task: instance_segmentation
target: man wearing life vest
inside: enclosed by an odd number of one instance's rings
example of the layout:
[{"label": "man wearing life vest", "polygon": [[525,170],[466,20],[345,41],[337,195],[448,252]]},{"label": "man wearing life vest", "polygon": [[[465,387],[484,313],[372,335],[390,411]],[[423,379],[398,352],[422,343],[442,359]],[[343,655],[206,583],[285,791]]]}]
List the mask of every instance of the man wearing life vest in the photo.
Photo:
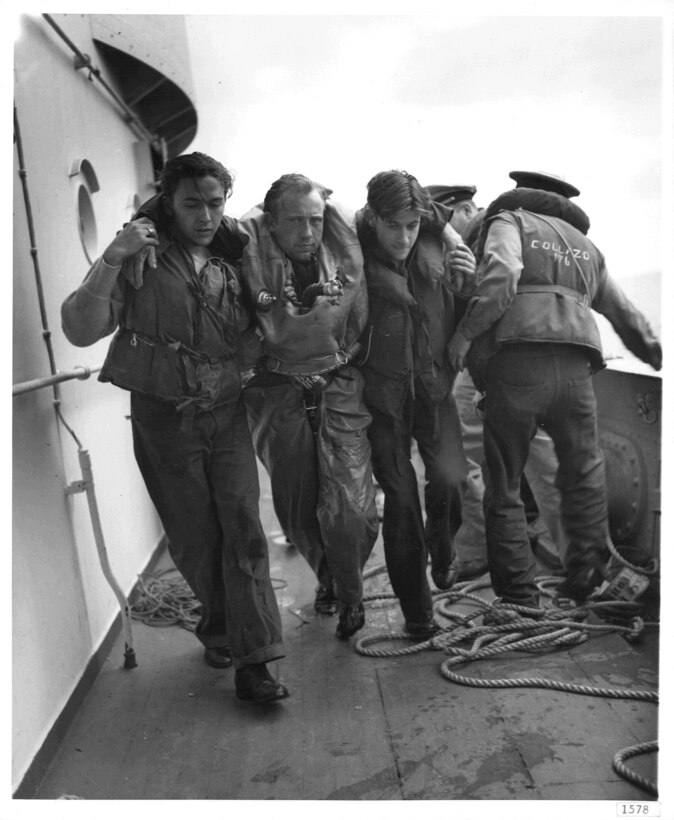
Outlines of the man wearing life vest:
[{"label": "man wearing life vest", "polygon": [[503,602],[537,607],[536,565],[529,544],[519,484],[533,435],[540,424],[553,439],[559,461],[558,485],[562,495],[562,520],[569,539],[563,593],[582,603],[602,581],[608,533],[604,462],[598,438],[592,374],[605,366],[599,332],[591,310],[605,315],[624,343],[635,355],[658,371],[662,361],[661,347],[643,315],[633,306],[607,272],[603,255],[588,238],[589,218],[569,197],[579,195],[578,189],[554,175],[512,171],[518,187],[501,195],[488,207],[478,243],[478,285],[448,349],[453,366],[462,370],[466,363],[479,389],[485,390],[484,445],[487,473],[485,505],[488,558],[493,589]]},{"label": "man wearing life vest", "polygon": [[[358,231],[364,255],[370,310],[358,359],[365,381],[365,402],[373,417],[369,432],[375,477],[384,491],[383,539],[388,574],[403,611],[406,631],[414,637],[427,638],[439,629],[433,620],[433,605],[427,574],[430,551],[432,580],[441,590],[451,587],[455,579],[452,569],[454,554],[453,539],[461,524],[461,501],[465,486],[466,466],[457,411],[451,390],[455,374],[447,357],[447,346],[454,327],[454,279],[471,279],[476,271],[473,255],[454,233],[454,249],[449,257],[431,218],[433,214],[431,198],[414,177],[402,171],[384,171],[369,180],[367,206],[357,214]],[[425,471],[425,522],[423,517],[415,469],[410,457],[412,440],[416,441]]]},{"label": "man wearing life vest", "polygon": [[[88,346],[116,330],[99,378],[131,391],[131,421],[136,459],[167,536],[170,555],[201,604],[201,618],[195,632],[204,647],[205,662],[219,669],[234,664],[237,697],[254,702],[268,702],[288,696],[287,688],[271,676],[265,663],[283,656],[280,617],[269,574],[267,542],[259,519],[258,474],[241,389],[242,334],[249,322],[236,269],[230,264],[231,255],[213,248],[215,236],[223,222],[224,203],[231,191],[232,177],[219,162],[203,154],[195,153],[170,159],[162,170],[161,195],[155,204],[154,222],[141,218],[126,225],[91,268],[81,286],[62,303],[62,325],[67,338],[77,346]],[[134,257],[148,246],[155,249],[154,266],[136,266]]]},{"label": "man wearing life vest", "polygon": [[[477,407],[480,397],[467,368],[456,376],[453,391],[461,424],[463,445],[468,467],[467,485],[462,507],[462,524],[454,540],[457,556],[457,580],[468,580],[486,572],[488,568],[483,506],[484,484],[482,469],[484,460],[482,420]],[[545,570],[558,572],[562,566],[568,540],[561,521],[561,497],[555,483],[558,464],[553,442],[544,430],[539,427],[530,445],[529,458],[524,470],[524,486],[528,485],[528,497],[534,501],[537,517],[530,521],[531,505],[526,509],[530,538],[538,561],[543,564]],[[426,188],[435,201],[453,209],[450,224],[470,247],[476,244],[484,214],[483,208],[479,210],[473,199],[478,189],[470,185],[431,185]],[[457,300],[458,324],[466,305],[465,300]]]},{"label": "man wearing life vest", "polygon": [[368,313],[362,255],[353,224],[329,199],[330,190],[300,174],[287,174],[270,187],[263,204],[238,221],[244,246],[241,264],[242,281],[257,314],[260,348],[245,393],[256,452],[270,475],[274,509],[285,534],[310,564],[319,581],[314,606],[318,612],[340,612],[336,636],[346,640],[364,625],[362,570],[379,533],[367,430],[371,418],[362,400],[362,376],[352,363]]}]

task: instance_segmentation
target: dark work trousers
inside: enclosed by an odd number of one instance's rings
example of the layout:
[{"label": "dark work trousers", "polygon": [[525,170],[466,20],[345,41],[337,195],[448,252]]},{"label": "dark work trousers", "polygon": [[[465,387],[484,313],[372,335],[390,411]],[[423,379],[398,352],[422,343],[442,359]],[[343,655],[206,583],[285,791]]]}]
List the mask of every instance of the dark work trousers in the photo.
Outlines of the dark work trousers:
[{"label": "dark work trousers", "polygon": [[344,366],[329,381],[317,403],[316,415],[317,429],[314,433],[307,417],[304,389],[291,381],[267,387],[248,387],[244,391],[256,452],[270,477],[275,513],[284,532],[304,557],[322,584],[329,585],[333,580],[337,598],[349,606],[362,600],[362,571],[377,538],[378,526],[369,442],[366,431],[371,417],[362,401],[362,376],[354,367]]},{"label": "dark work trousers", "polygon": [[257,468],[243,400],[206,411],[197,410],[191,420],[166,403],[131,393],[131,413],[135,455],[146,485],[168,538],[170,555],[202,606],[202,616],[195,633],[206,647],[230,646],[236,668],[283,657],[280,615],[270,579],[267,542],[259,519],[259,488]]},{"label": "dark work trousers", "polygon": [[[435,570],[448,569],[454,558],[453,538],[461,524],[461,501],[465,488],[467,468],[461,440],[460,422],[455,402],[450,393],[435,405],[423,401],[419,394],[413,399],[409,389],[400,406],[401,414],[398,419],[371,406],[373,421],[369,428],[374,474],[384,493],[383,538],[386,563],[390,581],[407,622],[424,623],[432,618],[433,606],[427,575],[429,552]],[[416,472],[411,461],[411,438],[416,440],[425,470],[425,494],[426,524],[424,522]]]},{"label": "dark work trousers", "polygon": [[556,482],[561,494],[561,516],[569,541],[565,567],[571,571],[603,560],[606,550],[608,526],[604,463],[597,432],[596,405],[589,359],[581,347],[565,344],[519,343],[504,346],[490,361],[487,372],[484,424],[484,447],[487,470],[484,503],[489,568],[494,592],[506,601],[529,606],[538,606],[539,596],[535,581],[536,563],[530,547],[524,508],[520,493],[521,476],[528,457],[530,443],[540,425],[553,440],[559,464]]}]

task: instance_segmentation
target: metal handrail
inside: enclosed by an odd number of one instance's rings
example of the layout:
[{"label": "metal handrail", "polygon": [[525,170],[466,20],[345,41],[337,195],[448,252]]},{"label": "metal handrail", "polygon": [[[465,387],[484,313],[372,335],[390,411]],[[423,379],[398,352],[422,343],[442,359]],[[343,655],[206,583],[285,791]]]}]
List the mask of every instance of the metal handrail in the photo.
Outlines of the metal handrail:
[{"label": "metal handrail", "polygon": [[101,366],[94,368],[90,368],[86,366],[76,366],[74,370],[60,372],[51,376],[39,378],[20,383],[13,385],[12,391],[13,395],[17,395],[30,392],[59,383],[75,379],[83,380],[88,378],[93,374],[101,371]]}]

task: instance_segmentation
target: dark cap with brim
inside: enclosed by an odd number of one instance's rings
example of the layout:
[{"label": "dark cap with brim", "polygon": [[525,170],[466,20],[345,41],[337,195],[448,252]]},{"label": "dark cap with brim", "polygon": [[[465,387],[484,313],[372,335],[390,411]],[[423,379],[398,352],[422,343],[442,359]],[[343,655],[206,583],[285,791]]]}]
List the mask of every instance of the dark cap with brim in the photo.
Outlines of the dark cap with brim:
[{"label": "dark cap with brim", "polygon": [[452,207],[457,204],[464,201],[471,200],[474,196],[477,190],[475,186],[465,185],[428,185],[426,190],[434,201],[449,207]]},{"label": "dark cap with brim", "polygon": [[563,177],[557,175],[546,173],[522,171],[513,171],[508,174],[517,183],[517,187],[524,187],[548,191],[559,194],[568,198],[577,196],[581,193],[576,187],[565,181]]}]

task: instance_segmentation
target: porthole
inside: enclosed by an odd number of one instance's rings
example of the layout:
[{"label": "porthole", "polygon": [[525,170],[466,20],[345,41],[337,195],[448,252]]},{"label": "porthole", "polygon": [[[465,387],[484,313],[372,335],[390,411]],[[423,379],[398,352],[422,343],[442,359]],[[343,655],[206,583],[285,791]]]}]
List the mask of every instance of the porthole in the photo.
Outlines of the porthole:
[{"label": "porthole", "polygon": [[100,190],[100,185],[92,165],[86,158],[78,158],[71,163],[69,175],[77,185],[77,211],[78,229],[85,254],[90,264],[94,262],[98,255],[98,243],[96,222],[92,195]]},{"label": "porthole", "polygon": [[85,253],[90,264],[93,264],[98,255],[98,246],[96,222],[92,200],[88,189],[82,184],[78,190],[78,224],[80,236]]}]

